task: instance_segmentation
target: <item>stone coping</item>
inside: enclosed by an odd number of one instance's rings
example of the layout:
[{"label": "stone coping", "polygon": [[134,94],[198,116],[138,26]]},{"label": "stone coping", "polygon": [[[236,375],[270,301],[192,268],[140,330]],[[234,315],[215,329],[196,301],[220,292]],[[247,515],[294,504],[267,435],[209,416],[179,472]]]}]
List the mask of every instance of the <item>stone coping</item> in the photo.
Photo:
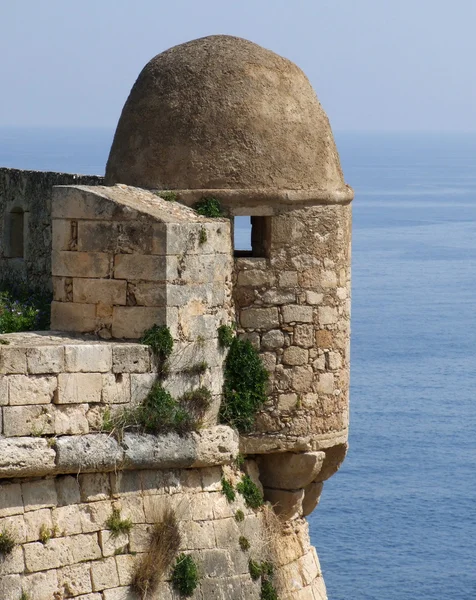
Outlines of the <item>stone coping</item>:
[{"label": "stone coping", "polygon": [[270,434],[240,435],[239,441],[240,453],[244,455],[272,454],[276,453],[293,452],[308,452],[324,450],[340,444],[345,444],[348,440],[348,428],[341,431],[322,434],[315,434],[304,436],[288,436],[280,434]]},{"label": "stone coping", "polygon": [[27,332],[5,334],[0,334],[0,339],[7,341],[8,344],[0,344],[0,353],[3,351],[13,347],[18,348],[27,348],[33,346],[61,346],[92,344],[106,346],[126,344],[134,344],[145,347],[136,340],[123,340],[119,339],[109,340],[103,340],[94,335],[78,334],[69,332],[53,331],[29,331]]},{"label": "stone coping", "polygon": [[126,432],[120,442],[109,434],[97,433],[80,436],[62,436],[58,438],[25,437],[11,438],[0,437],[0,478],[11,478],[65,474],[75,474],[140,469],[196,468],[218,466],[231,463],[239,453],[238,435],[234,430],[226,426],[218,426],[183,436],[172,433],[158,436]]}]

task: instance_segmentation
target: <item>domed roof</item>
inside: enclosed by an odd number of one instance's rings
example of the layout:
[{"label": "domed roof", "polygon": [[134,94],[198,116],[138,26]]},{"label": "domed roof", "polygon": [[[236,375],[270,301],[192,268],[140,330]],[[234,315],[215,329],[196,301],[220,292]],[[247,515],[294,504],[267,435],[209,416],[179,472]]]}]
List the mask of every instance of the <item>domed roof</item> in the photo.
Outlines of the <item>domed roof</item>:
[{"label": "domed roof", "polygon": [[[106,168],[106,184],[122,183],[144,188],[190,191],[189,198],[212,193],[228,201],[246,202],[258,197],[291,202],[337,202],[350,200],[354,192],[345,185],[338,155],[328,119],[304,73],[292,62],[251,42],[237,37],[219,35],[198,39],[172,48],[156,56],[144,67],[132,89],[123,109],[117,128]],[[186,191],[178,197],[187,202]]]}]

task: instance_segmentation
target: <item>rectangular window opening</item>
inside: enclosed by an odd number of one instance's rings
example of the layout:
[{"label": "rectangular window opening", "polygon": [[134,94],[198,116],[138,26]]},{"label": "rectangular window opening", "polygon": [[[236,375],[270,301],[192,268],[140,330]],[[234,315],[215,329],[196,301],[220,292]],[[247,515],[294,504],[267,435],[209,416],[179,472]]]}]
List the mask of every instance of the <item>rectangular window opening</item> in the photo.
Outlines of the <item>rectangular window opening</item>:
[{"label": "rectangular window opening", "polygon": [[238,216],[234,218],[234,255],[237,257],[267,257],[269,253],[269,243],[270,217],[256,216]]}]

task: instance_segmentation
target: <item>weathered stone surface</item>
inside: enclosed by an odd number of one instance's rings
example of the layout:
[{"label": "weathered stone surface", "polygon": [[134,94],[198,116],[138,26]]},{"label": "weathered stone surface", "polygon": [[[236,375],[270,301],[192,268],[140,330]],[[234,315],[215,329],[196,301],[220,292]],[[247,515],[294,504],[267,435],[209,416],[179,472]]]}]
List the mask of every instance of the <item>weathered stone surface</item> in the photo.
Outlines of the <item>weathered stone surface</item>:
[{"label": "weathered stone surface", "polygon": [[83,564],[69,566],[58,570],[58,580],[59,588],[62,589],[67,596],[77,596],[80,594],[87,594],[92,591],[90,571],[91,565],[90,563],[81,563]]},{"label": "weathered stone surface", "polygon": [[53,376],[43,376],[11,375],[9,378],[9,404],[13,406],[24,405],[49,404],[52,402],[57,386],[57,379]]},{"label": "weathered stone surface", "polygon": [[265,487],[264,490],[264,498],[272,504],[277,515],[286,520],[296,519],[302,515],[302,504],[304,496],[304,491],[302,489],[291,491],[280,489],[273,489]]},{"label": "weathered stone surface", "polygon": [[96,328],[96,306],[93,304],[82,304],[70,302],[59,302],[53,301],[51,305],[51,327],[58,331],[67,331],[83,333],[94,332]]},{"label": "weathered stone surface", "polygon": [[59,404],[97,403],[101,401],[102,383],[102,377],[101,373],[61,373],[58,377],[58,385],[57,394],[54,401]]},{"label": "weathered stone surface", "polygon": [[196,441],[190,436],[181,437],[174,433],[158,436],[139,434],[125,433],[122,445],[124,449],[125,460],[125,464],[130,467],[141,468],[176,468],[180,467],[184,468],[189,467],[193,464],[196,456]]},{"label": "weathered stone surface", "polygon": [[221,425],[205,430],[193,435],[195,444],[195,458],[193,464],[194,467],[201,467],[226,464],[230,463],[237,455],[239,451],[239,441],[237,432],[229,427]]},{"label": "weathered stone surface", "polygon": [[15,437],[32,435],[36,436],[54,433],[54,419],[53,408],[49,405],[31,405],[29,406],[9,406],[3,408],[3,431],[5,436],[10,437]]},{"label": "weathered stone surface", "polygon": [[262,348],[267,349],[273,350],[277,348],[281,348],[284,344],[284,333],[280,330],[272,330],[265,333],[262,337],[261,342]]},{"label": "weathered stone surface", "polygon": [[326,449],[324,462],[317,478],[318,481],[325,481],[337,472],[344,460],[346,455],[348,446],[347,443],[335,443],[334,445]]},{"label": "weathered stone surface", "polygon": [[57,457],[57,466],[61,473],[89,472],[99,470],[103,470],[108,471],[113,470],[123,462],[124,453],[117,441],[108,435],[104,434],[89,434],[82,436],[66,436],[58,438],[56,443]]},{"label": "weathered stone surface", "polygon": [[28,372],[32,374],[41,374],[58,373],[64,370],[64,347],[60,346],[42,346],[38,347],[29,347],[26,352],[28,367]]},{"label": "weathered stone surface", "polygon": [[107,278],[110,273],[110,255],[105,253],[85,252],[74,252],[53,250],[52,255],[52,275],[59,276],[90,278]]},{"label": "weathered stone surface", "polygon": [[313,315],[313,311],[312,307],[308,306],[300,305],[288,305],[283,307],[283,319],[285,323],[297,322],[308,323],[312,322]]},{"label": "weathered stone surface", "polygon": [[297,346],[290,346],[284,350],[283,357],[283,363],[291,366],[302,365],[307,364],[308,360],[308,350],[301,348]]},{"label": "weathered stone surface", "polygon": [[270,329],[279,325],[278,308],[250,308],[245,310],[241,311],[240,318],[241,324],[244,328],[257,329]]},{"label": "weathered stone surface", "polygon": [[0,518],[13,515],[22,514],[24,509],[21,491],[21,485],[17,483],[5,483],[0,486]]},{"label": "weathered stone surface", "polygon": [[83,345],[69,346],[65,346],[65,361],[66,371],[71,372],[94,373],[110,371],[112,366],[112,350],[110,344],[81,344]]},{"label": "weathered stone surface", "polygon": [[310,483],[316,479],[323,464],[325,456],[324,452],[316,452],[294,453],[289,452],[282,454],[272,454],[258,457],[258,463],[260,471],[260,479],[265,487],[276,488],[287,490],[294,490],[306,487]]},{"label": "weathered stone surface", "polygon": [[108,373],[103,375],[102,382],[102,393],[101,398],[103,403],[110,404],[118,404],[130,402],[131,397],[130,388],[130,375],[127,373]]},{"label": "weathered stone surface", "polygon": [[304,490],[304,496],[302,504],[303,516],[305,517],[312,513],[317,506],[319,502],[323,487],[323,482],[311,482]]},{"label": "weathered stone surface", "polygon": [[319,307],[318,311],[319,323],[321,326],[326,325],[331,325],[336,323],[338,319],[338,315],[336,309],[332,307],[325,306],[323,307]]},{"label": "weathered stone surface", "polygon": [[109,588],[113,588],[119,586],[119,579],[116,564],[114,557],[111,557],[104,560],[91,563],[91,576],[92,586],[94,591],[100,591]]},{"label": "weathered stone surface", "polygon": [[114,338],[127,339],[137,339],[141,338],[145,331],[156,324],[162,325],[166,325],[166,311],[165,307],[127,306],[116,306],[113,308],[112,335]]},{"label": "weathered stone surface", "polygon": [[32,475],[41,475],[53,471],[55,467],[55,451],[49,447],[46,439],[26,437],[21,438],[0,438],[0,477],[18,477]]},{"label": "weathered stone surface", "polygon": [[21,374],[27,372],[27,362],[25,350],[24,348],[7,347],[3,344],[0,348],[0,374]]},{"label": "weathered stone surface", "polygon": [[113,373],[145,373],[149,371],[151,367],[150,352],[149,347],[141,344],[116,344],[113,348]]}]

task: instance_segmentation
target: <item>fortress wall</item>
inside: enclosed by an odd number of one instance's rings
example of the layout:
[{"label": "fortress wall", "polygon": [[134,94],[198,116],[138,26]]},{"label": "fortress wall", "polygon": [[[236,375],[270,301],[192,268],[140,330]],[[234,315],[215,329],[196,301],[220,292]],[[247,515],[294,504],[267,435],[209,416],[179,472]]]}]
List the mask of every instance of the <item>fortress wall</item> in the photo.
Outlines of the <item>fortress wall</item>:
[{"label": "fortress wall", "polygon": [[57,185],[76,184],[99,185],[102,181],[101,177],[50,172],[43,172],[4,168],[0,168],[0,284],[23,281],[29,288],[51,293],[51,202],[52,188]]}]

